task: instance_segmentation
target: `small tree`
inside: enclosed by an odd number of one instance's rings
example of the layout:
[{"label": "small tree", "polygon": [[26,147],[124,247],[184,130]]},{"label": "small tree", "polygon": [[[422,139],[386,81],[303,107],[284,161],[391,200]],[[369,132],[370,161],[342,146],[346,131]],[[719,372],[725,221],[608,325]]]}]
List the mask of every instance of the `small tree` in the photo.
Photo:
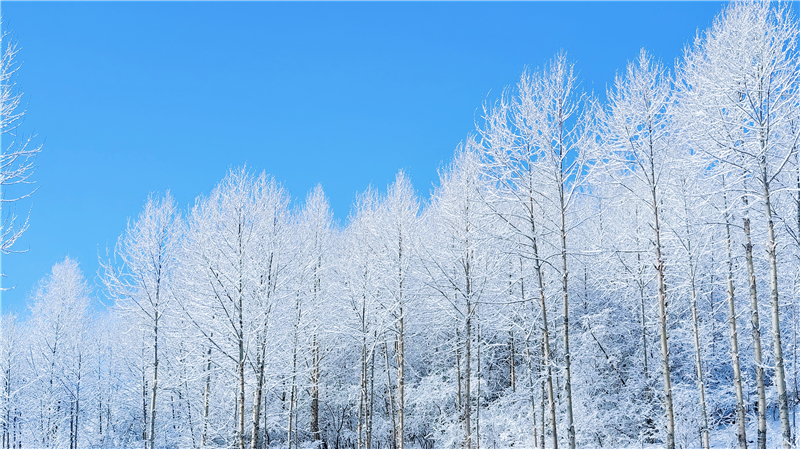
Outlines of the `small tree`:
[{"label": "small tree", "polygon": [[27,398],[38,406],[38,415],[31,416],[37,442],[43,447],[62,447],[77,448],[80,441],[80,418],[83,414],[81,408],[81,388],[87,364],[83,359],[87,345],[86,332],[89,322],[89,289],[77,263],[72,259],[68,258],[54,265],[51,273],[42,279],[34,295],[31,310],[31,325],[34,330],[28,357],[28,362],[35,380],[29,391],[37,391],[37,396]]}]

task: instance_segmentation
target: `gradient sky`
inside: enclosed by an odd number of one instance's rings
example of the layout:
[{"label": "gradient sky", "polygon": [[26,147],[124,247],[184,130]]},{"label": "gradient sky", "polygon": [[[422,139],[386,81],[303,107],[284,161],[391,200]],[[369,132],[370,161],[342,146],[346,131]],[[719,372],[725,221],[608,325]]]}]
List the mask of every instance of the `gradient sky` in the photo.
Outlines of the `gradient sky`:
[{"label": "gradient sky", "polygon": [[96,294],[97,258],[124,231],[128,218],[137,216],[149,193],[171,192],[182,207],[189,207],[198,195],[207,194],[230,168],[242,165],[274,175],[299,200],[317,183],[321,183],[341,224],[345,222],[355,195],[371,184],[384,190],[399,169],[405,169],[422,197],[428,197],[439,168],[450,159],[457,144],[474,129],[484,101],[497,99],[504,87],[515,83],[525,67],[537,68],[563,48],[575,63],[584,88],[601,94],[643,46],[670,67],[699,30],[709,27],[723,2],[408,3],[297,3],[145,2],[20,3],[2,1],[3,31],[10,31],[20,45],[18,82],[28,111],[21,130],[44,144],[35,177],[38,188],[31,200],[16,204],[17,214],[30,213],[30,227],[16,247],[27,252],[3,256],[4,287],[16,286],[2,295],[2,311],[28,315],[26,301],[39,279],[67,255],[78,260]]}]

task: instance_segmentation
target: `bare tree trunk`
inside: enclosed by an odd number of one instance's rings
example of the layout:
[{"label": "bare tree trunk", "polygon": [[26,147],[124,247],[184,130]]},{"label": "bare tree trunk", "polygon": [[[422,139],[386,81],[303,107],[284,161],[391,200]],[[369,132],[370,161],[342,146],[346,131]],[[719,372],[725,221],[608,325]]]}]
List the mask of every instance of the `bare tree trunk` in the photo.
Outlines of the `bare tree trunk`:
[{"label": "bare tree trunk", "polygon": [[[319,422],[319,412],[320,404],[319,389],[321,354],[320,351],[320,344],[316,330],[312,338],[312,360],[311,383],[311,427],[312,441],[320,441],[321,437]],[[317,261],[314,267],[313,280],[313,294],[314,304],[318,306],[318,298],[321,291],[321,275],[322,259],[321,253],[318,253]]]},{"label": "bare tree trunk", "polygon": [[481,375],[482,377],[481,368],[481,341],[482,337],[481,332],[480,321],[477,325],[477,379],[478,380],[476,399],[476,431],[475,435],[476,445],[476,449],[480,449],[480,414],[481,384]]},{"label": "bare tree trunk", "polygon": [[288,423],[287,444],[289,449],[291,449],[292,445],[292,438],[294,410],[295,394],[295,384],[294,386],[295,378],[294,373],[293,376],[292,383],[290,387],[290,399],[289,410]]},{"label": "bare tree trunk", "polygon": [[243,313],[244,299],[244,276],[243,223],[243,219],[240,215],[239,219],[238,240],[238,277],[237,296],[234,304],[238,326],[236,330],[238,347],[237,373],[238,377],[238,389],[236,409],[236,426],[235,437],[237,449],[244,449],[245,445],[244,438],[245,391],[245,376],[244,372],[245,358],[244,323]]},{"label": "bare tree trunk", "polygon": [[146,370],[144,366],[145,345],[143,343],[142,350],[142,440],[146,446],[148,440],[147,433],[147,424],[148,420],[147,407],[147,393],[148,387],[146,377]]},{"label": "bare tree trunk", "polygon": [[459,420],[461,420],[463,425],[463,393],[462,389],[463,383],[463,379],[461,367],[462,360],[461,353],[461,337],[458,324],[457,322],[455,328],[456,337],[455,350],[456,360],[457,388],[457,402],[459,413]]},{"label": "bare tree trunk", "polygon": [[643,279],[643,265],[641,259],[639,232],[639,208],[637,204],[635,209],[636,223],[636,241],[638,269],[639,273],[638,282],[638,286],[640,299],[641,325],[643,356],[643,363],[646,393],[649,401],[649,390],[650,386],[649,381],[649,366],[648,359],[647,336],[645,305],[645,297],[644,292],[646,283]]},{"label": "bare tree trunk", "polygon": [[512,388],[512,392],[516,392],[516,384],[515,361],[515,348],[513,332],[512,330],[509,330],[509,386]]},{"label": "bare tree trunk", "polygon": [[366,294],[362,299],[362,308],[361,319],[362,323],[361,365],[360,380],[359,403],[359,407],[357,429],[357,445],[358,449],[364,449],[364,425],[367,418],[367,364],[366,331],[366,321],[365,317],[366,309]]},{"label": "bare tree trunk", "polygon": [[404,340],[404,313],[402,303],[399,310],[399,317],[397,343],[397,363],[398,377],[397,382],[398,386],[397,399],[397,428],[397,449],[404,449],[404,398],[405,376],[405,363]]},{"label": "bare tree trunk", "polygon": [[388,398],[389,414],[391,415],[392,425],[392,445],[394,449],[397,449],[397,425],[393,391],[391,377],[391,372],[389,360],[388,346],[388,342],[384,339],[385,367],[386,367],[387,381],[386,387],[387,387]]},{"label": "bare tree trunk", "polygon": [[[536,418],[535,389],[535,383],[534,378],[532,353],[530,347],[530,340],[532,329],[525,334],[525,350],[528,369],[530,393],[532,420],[532,427],[534,442],[534,448],[539,448],[539,443]],[[524,276],[520,275],[520,297],[524,302],[525,298],[525,287]],[[522,273],[522,259],[520,259],[520,270]],[[544,402],[544,391],[542,391],[542,405]],[[532,313],[535,306],[531,303],[531,309]],[[541,417],[542,423],[544,420],[544,414],[542,413]],[[542,433],[542,445],[544,440],[544,433]]]},{"label": "bare tree trunk", "polygon": [[[800,290],[796,284],[795,289],[795,295],[793,299],[793,356],[794,384],[795,390],[792,411],[792,424],[795,429],[795,439],[794,443],[796,447],[798,434],[796,424],[796,411],[800,395],[798,391],[798,364],[797,360],[798,332],[797,303],[797,294]],[[795,199],[796,213],[796,234],[798,241],[797,266],[800,271],[800,151],[799,153],[795,147],[796,166],[798,167],[797,178],[797,191]],[[799,270],[795,279],[800,281],[800,272]]]},{"label": "bare tree trunk", "polygon": [[[546,368],[546,379],[551,425],[552,448],[557,449],[558,445],[556,412],[555,405],[555,399],[553,390],[552,371],[550,356],[550,350],[549,333],[547,319],[545,294],[541,260],[539,258],[537,241],[536,237],[533,237],[533,245],[535,264],[535,269],[537,274],[540,305],[542,310],[543,354],[543,363]],[[531,216],[532,235],[536,235],[533,218]]]},{"label": "bare tree trunk", "polygon": [[691,305],[693,332],[695,351],[695,360],[699,403],[700,409],[700,423],[701,449],[710,449],[709,433],[705,389],[705,378],[702,365],[702,359],[700,343],[700,339],[699,320],[697,308],[696,267],[692,245],[692,236],[689,219],[691,213],[688,205],[684,183],[683,197],[685,217],[686,233],[686,249],[688,254],[690,286],[691,290]]},{"label": "bare tree trunk", "polygon": [[696,290],[694,283],[694,275],[692,275],[692,304],[691,304],[693,320],[693,329],[695,348],[695,360],[698,379],[697,381],[701,416],[700,417],[700,430],[702,441],[702,449],[710,449],[708,421],[705,394],[705,385],[701,354],[699,335],[699,328],[697,307]]},{"label": "bare tree trunk", "polygon": [[466,449],[471,449],[472,445],[471,424],[471,326],[471,311],[469,283],[467,289],[466,302],[467,307],[466,316],[465,355],[465,384],[464,398],[462,402],[463,409],[463,418],[465,429],[463,447]]},{"label": "bare tree trunk", "polygon": [[[366,449],[372,449],[372,438],[373,430],[372,426],[374,411],[374,382],[375,360],[375,351],[374,346],[371,352],[370,379],[369,408],[367,419],[367,434]],[[377,342],[377,334],[374,334],[374,341]]]},{"label": "bare tree trunk", "polygon": [[743,220],[743,225],[745,237],[745,248],[751,304],[751,325],[753,337],[753,342],[758,399],[758,432],[757,441],[758,449],[766,449],[766,403],[760,331],[757,290],[753,260],[753,246],[751,242],[751,234],[750,221],[747,210],[748,204],[746,193],[743,197],[745,209],[745,216]]},{"label": "bare tree trunk", "polygon": [[747,449],[746,429],[740,363],[739,361],[738,338],[736,324],[735,302],[733,278],[733,263],[730,224],[730,219],[727,210],[727,198],[726,191],[723,185],[723,196],[725,212],[726,232],[726,247],[728,259],[727,284],[727,294],[731,340],[731,357],[734,376],[734,389],[736,397],[737,434],[737,438],[739,449]]},{"label": "bare tree trunk", "polygon": [[70,409],[69,410],[69,449],[74,449],[74,401],[70,401],[69,404]]},{"label": "bare tree trunk", "polygon": [[79,427],[80,405],[80,400],[81,380],[82,376],[81,372],[82,366],[82,354],[79,353],[78,360],[78,367],[76,391],[75,402],[75,447],[78,448],[79,436]]},{"label": "bare tree trunk", "polygon": [[182,406],[186,408],[187,414],[189,431],[192,439],[192,447],[196,449],[197,447],[197,443],[193,421],[190,401],[188,384],[186,380],[186,374],[184,370],[184,375],[183,392],[180,394],[179,399],[185,398],[185,402]]},{"label": "bare tree trunk", "polygon": [[533,368],[532,355],[530,349],[530,341],[529,334],[526,338],[525,343],[526,358],[528,367],[531,408],[532,420],[532,431],[534,442],[534,449],[539,447],[539,441],[537,428],[535,394],[535,384],[533,373]]},{"label": "bare tree trunk", "polygon": [[[245,387],[244,364],[245,366],[244,354],[244,350],[243,325],[242,311],[240,307],[239,312],[239,323],[240,327],[238,331],[238,361],[237,366],[238,388],[237,400],[236,433],[235,439],[238,449],[244,449],[245,444],[244,439]],[[241,308],[241,299],[240,306]]]},{"label": "bare tree trunk", "polygon": [[[239,449],[244,449],[245,444],[244,439],[244,418],[245,392],[244,369],[244,361],[240,360],[237,367],[238,381],[237,415],[236,417],[237,423],[236,438],[236,444]],[[241,340],[239,344],[240,348],[240,353],[243,352],[244,343]]]},{"label": "bare tree trunk", "polygon": [[[664,398],[666,421],[667,440],[666,445],[667,449],[675,449],[675,434],[673,404],[671,386],[667,332],[666,289],[664,275],[664,264],[662,259],[660,227],[659,224],[659,204],[657,198],[655,185],[651,186],[652,204],[654,215],[655,251],[658,291],[658,299],[660,326],[660,336],[662,359],[662,370],[664,382]],[[651,179],[655,179],[654,167],[651,163]]]},{"label": "bare tree trunk", "polygon": [[319,390],[320,368],[320,352],[316,334],[312,338],[312,360],[311,383],[311,427],[312,441],[319,441],[321,437],[319,425]]},{"label": "bare tree trunk", "polygon": [[[150,424],[149,445],[150,449],[154,449],[155,435],[156,407],[156,401],[158,378],[159,355],[158,354],[158,331],[159,313],[156,309],[154,319],[154,353],[153,378],[150,411]],[[155,295],[158,296],[158,289]],[[158,303],[158,299],[156,299],[156,303]]]},{"label": "bare tree trunk", "polygon": [[[7,364],[4,372],[3,393],[4,399],[3,404],[5,409],[4,411],[5,419],[3,420],[2,447],[4,449],[10,449],[11,419],[11,411],[12,407],[11,400],[11,368],[10,345],[9,350],[5,355]],[[3,337],[7,338],[9,337],[3,336]],[[102,429],[100,433],[102,434]]]},{"label": "bare tree trunk", "polygon": [[542,376],[543,372],[546,372],[547,368],[544,364],[544,337],[541,340],[541,349],[542,357],[540,361],[540,378],[542,378],[540,383],[541,389],[540,413],[541,419],[541,437],[539,444],[540,449],[545,449],[546,445],[545,441],[546,429],[545,402],[545,397],[546,395],[545,390],[546,380],[546,376]]},{"label": "bare tree trunk", "polygon": [[258,449],[259,445],[259,427],[261,419],[260,415],[261,411],[261,407],[263,386],[265,366],[266,338],[266,329],[264,329],[264,335],[261,336],[259,343],[257,362],[257,382],[254,394],[252,425],[251,449]]},{"label": "bare tree trunk", "polygon": [[775,375],[782,434],[782,443],[783,449],[788,449],[792,448],[791,428],[789,422],[784,363],[782,348],[780,324],[779,297],[777,273],[777,245],[775,239],[770,193],[769,180],[765,163],[762,158],[762,183],[764,191],[765,207],[768,234],[767,251],[770,267],[771,309],[771,316],[773,335],[773,349],[775,361]]},{"label": "bare tree trunk", "polygon": [[292,432],[297,433],[296,428],[297,424],[294,420],[295,412],[295,405],[297,393],[296,381],[297,375],[297,363],[298,337],[301,314],[301,305],[299,293],[296,296],[296,319],[294,327],[294,335],[292,359],[292,376],[290,396],[289,415],[287,441],[288,449],[291,449],[292,445]]},{"label": "bare tree trunk", "polygon": [[565,373],[566,412],[569,449],[575,449],[576,445],[576,432],[574,424],[573,413],[571,379],[571,358],[569,342],[569,306],[568,283],[567,249],[566,232],[566,207],[564,195],[563,160],[562,161],[562,167],[559,172],[560,226],[561,253],[562,271],[562,284],[563,306],[564,313],[563,320],[564,329]]},{"label": "bare tree trunk", "polygon": [[[207,354],[206,381],[204,392],[203,426],[203,430],[201,438],[201,446],[206,447],[208,443],[208,438],[209,410],[210,394],[211,372],[211,354],[212,348],[210,344]],[[213,337],[213,332],[210,336]]]}]

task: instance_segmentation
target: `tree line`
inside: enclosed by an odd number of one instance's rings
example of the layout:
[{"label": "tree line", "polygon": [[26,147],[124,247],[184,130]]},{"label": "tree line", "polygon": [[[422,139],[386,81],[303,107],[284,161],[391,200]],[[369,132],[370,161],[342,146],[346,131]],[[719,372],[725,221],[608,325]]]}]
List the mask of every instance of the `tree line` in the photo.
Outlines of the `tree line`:
[{"label": "tree line", "polygon": [[185,211],[168,194],[151,196],[111,250],[101,256],[100,287],[109,305],[103,312],[90,308],[91,289],[75,260],[68,258],[54,266],[31,295],[29,318],[3,315],[0,353],[0,428],[2,447],[180,447],[291,448],[522,447],[546,449],[630,445],[767,447],[796,445],[798,306],[800,288],[800,92],[797,20],[786,3],[738,2],[728,4],[707,30],[698,34],[671,71],[643,50],[617,77],[603,99],[583,90],[567,55],[560,52],[541,69],[527,70],[498,100],[485,104],[476,129],[459,145],[428,200],[421,199],[402,170],[384,192],[371,188],[359,194],[344,226],[335,222],[321,186],[297,204],[275,178],[238,167]]}]

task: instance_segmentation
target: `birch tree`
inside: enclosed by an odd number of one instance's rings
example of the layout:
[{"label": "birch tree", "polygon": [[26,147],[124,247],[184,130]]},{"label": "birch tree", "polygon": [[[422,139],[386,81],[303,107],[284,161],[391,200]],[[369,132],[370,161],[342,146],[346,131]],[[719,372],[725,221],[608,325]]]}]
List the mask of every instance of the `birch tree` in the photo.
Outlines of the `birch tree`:
[{"label": "birch tree", "polygon": [[432,204],[427,214],[432,226],[428,233],[436,237],[424,244],[426,269],[430,279],[429,284],[439,298],[453,307],[450,313],[458,324],[456,333],[458,352],[463,351],[463,376],[457,376],[460,408],[460,420],[463,431],[462,448],[480,447],[480,434],[473,435],[473,360],[475,356],[473,345],[476,329],[477,313],[480,301],[486,301],[499,265],[502,259],[492,250],[489,230],[496,220],[487,208],[482,198],[482,182],[479,145],[471,138],[457,149],[452,166],[441,174],[441,185],[433,194]]},{"label": "birch tree", "polygon": [[614,87],[608,93],[608,108],[602,128],[605,152],[601,157],[604,163],[604,167],[615,182],[627,190],[633,199],[642,203],[649,211],[649,223],[653,231],[653,264],[656,272],[657,300],[659,312],[659,336],[662,360],[663,392],[667,449],[675,449],[675,427],[667,329],[667,297],[660,217],[662,213],[662,198],[665,194],[665,186],[671,175],[674,154],[672,150],[672,96],[670,81],[663,67],[655,61],[643,50],[635,63],[629,63],[624,76],[617,76]]},{"label": "birch tree", "polygon": [[360,449],[371,449],[373,439],[375,358],[378,341],[374,336],[378,333],[378,282],[376,265],[379,256],[378,243],[375,238],[377,232],[375,228],[380,200],[374,190],[370,189],[360,195],[352,212],[350,222],[343,235],[343,245],[350,250],[343,251],[345,257],[341,260],[344,288],[347,293],[355,321],[353,325],[354,334],[360,347],[359,390],[356,446]]},{"label": "birch tree", "polygon": [[[397,174],[395,181],[389,188],[381,209],[377,230],[380,239],[382,259],[379,263],[383,282],[382,289],[385,295],[382,299],[383,305],[389,312],[391,321],[395,364],[396,368],[396,397],[393,398],[393,386],[389,387],[391,414],[396,414],[393,431],[396,449],[403,449],[405,442],[405,427],[406,345],[408,314],[414,299],[411,282],[412,276],[412,257],[416,250],[417,241],[416,229],[418,217],[419,203],[410,181],[402,171]],[[386,347],[387,373],[389,369],[388,356],[388,347]]]},{"label": "birch tree", "polygon": [[588,125],[591,109],[577,89],[577,79],[574,73],[574,66],[567,61],[566,53],[558,53],[545,69],[538,89],[520,95],[520,113],[516,118],[517,128],[534,140],[542,153],[543,165],[542,175],[548,180],[541,202],[554,197],[552,208],[558,218],[553,227],[557,230],[559,245],[561,288],[563,303],[563,322],[567,434],[569,449],[575,449],[576,441],[573,412],[571,361],[569,334],[569,280],[567,236],[572,226],[570,209],[582,183],[587,154],[586,147],[591,144]]},{"label": "birch tree", "polygon": [[289,196],[273,179],[265,183],[256,185],[260,192],[256,196],[255,213],[258,217],[256,232],[260,235],[256,242],[254,265],[256,279],[253,293],[255,305],[254,311],[255,355],[254,372],[256,379],[253,402],[253,409],[251,425],[251,449],[261,448],[260,435],[262,431],[269,431],[260,427],[262,412],[262,401],[265,391],[266,373],[269,351],[277,339],[271,331],[273,317],[280,301],[286,297],[285,285],[288,281],[288,275],[290,251],[290,215],[288,210]]},{"label": "birch tree", "polygon": [[306,203],[300,217],[301,235],[306,243],[301,269],[306,273],[302,295],[307,296],[308,318],[307,326],[310,332],[311,369],[310,374],[311,414],[310,431],[313,441],[321,441],[320,420],[320,390],[321,364],[324,350],[322,346],[325,335],[322,328],[326,321],[318,314],[327,308],[324,304],[326,299],[326,274],[330,269],[327,265],[329,257],[329,248],[332,237],[332,214],[321,186],[317,185],[307,196]]},{"label": "birch tree", "polygon": [[156,436],[157,398],[159,387],[159,366],[160,360],[159,345],[164,339],[165,314],[169,311],[172,294],[170,285],[177,263],[176,253],[182,231],[179,217],[172,197],[167,193],[163,199],[148,198],[143,210],[134,223],[129,223],[127,230],[119,239],[114,252],[114,260],[102,263],[105,273],[104,282],[108,291],[123,314],[132,318],[152,340],[150,346],[152,353],[152,380],[150,384],[149,427],[147,434],[147,447],[154,449]]}]

